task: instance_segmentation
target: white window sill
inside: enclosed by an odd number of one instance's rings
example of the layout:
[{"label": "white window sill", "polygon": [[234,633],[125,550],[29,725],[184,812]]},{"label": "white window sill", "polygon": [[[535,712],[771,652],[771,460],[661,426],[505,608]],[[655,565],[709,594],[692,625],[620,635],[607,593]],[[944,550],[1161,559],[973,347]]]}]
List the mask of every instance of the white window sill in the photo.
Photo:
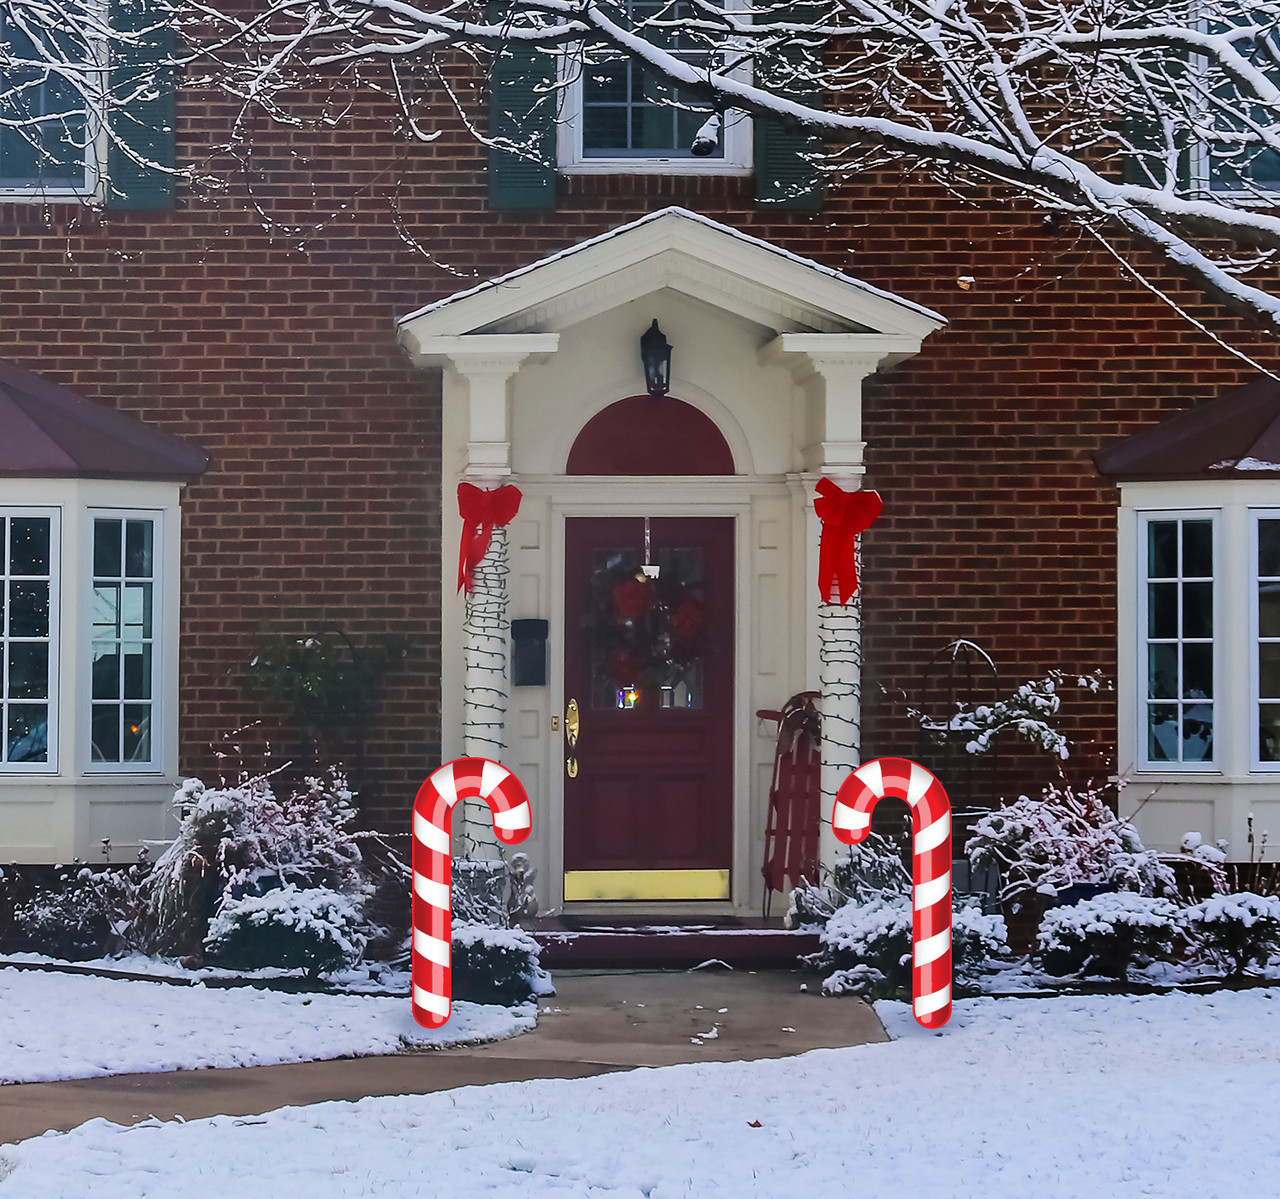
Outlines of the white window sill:
[{"label": "white window sill", "polygon": [[563,165],[558,168],[561,173],[567,175],[630,175],[653,174],[703,176],[709,175],[748,176],[754,172],[750,165],[703,160],[646,158],[633,159],[607,159],[589,160]]}]

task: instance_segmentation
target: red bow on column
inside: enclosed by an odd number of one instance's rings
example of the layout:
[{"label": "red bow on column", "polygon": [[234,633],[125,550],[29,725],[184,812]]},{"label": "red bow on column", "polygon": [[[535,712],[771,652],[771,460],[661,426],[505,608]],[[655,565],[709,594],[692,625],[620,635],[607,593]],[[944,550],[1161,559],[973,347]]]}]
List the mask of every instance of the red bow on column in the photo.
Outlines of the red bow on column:
[{"label": "red bow on column", "polygon": [[882,510],[882,500],[877,492],[860,490],[847,492],[825,477],[819,480],[816,487],[815,511],[823,523],[819,557],[819,589],[824,603],[837,602],[832,597],[834,592],[840,604],[846,604],[857,589],[856,554],[856,536],[874,522]]},{"label": "red bow on column", "polygon": [[507,525],[517,513],[522,497],[520,490],[513,485],[505,485],[490,492],[465,482],[458,485],[459,508],[463,521],[458,574],[458,589],[465,587],[469,595],[473,589],[473,571],[486,554],[494,527]]}]

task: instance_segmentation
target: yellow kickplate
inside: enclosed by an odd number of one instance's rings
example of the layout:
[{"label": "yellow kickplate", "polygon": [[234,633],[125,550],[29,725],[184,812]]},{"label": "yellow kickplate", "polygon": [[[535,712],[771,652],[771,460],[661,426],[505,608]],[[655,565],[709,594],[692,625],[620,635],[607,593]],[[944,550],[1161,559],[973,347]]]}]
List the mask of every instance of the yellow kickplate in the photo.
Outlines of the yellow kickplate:
[{"label": "yellow kickplate", "polygon": [[565,872],[564,901],[615,900],[703,900],[726,899],[730,898],[728,869],[678,869],[674,870],[603,870],[571,871]]}]

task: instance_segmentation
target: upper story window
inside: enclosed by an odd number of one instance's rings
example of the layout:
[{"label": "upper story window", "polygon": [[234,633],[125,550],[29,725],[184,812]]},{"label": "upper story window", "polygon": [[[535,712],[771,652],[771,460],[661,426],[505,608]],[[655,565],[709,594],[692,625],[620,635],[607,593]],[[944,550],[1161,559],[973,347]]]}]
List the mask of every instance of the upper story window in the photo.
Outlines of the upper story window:
[{"label": "upper story window", "polygon": [[[625,55],[612,54],[586,64],[567,82],[559,148],[560,168],[576,172],[732,173],[747,174],[751,167],[751,121],[745,114],[730,112],[723,121],[708,122],[709,114],[702,102],[659,81]],[[696,66],[710,66],[712,54],[698,45],[688,33],[667,25],[693,16],[694,4],[664,0],[627,0],[627,14],[633,24],[657,23],[648,27],[648,38]]]},{"label": "upper story window", "polygon": [[40,29],[25,27],[0,10],[0,197],[15,198],[24,196],[79,195],[95,189],[97,172],[95,144],[98,121],[91,116],[89,99],[102,74],[97,67],[85,62],[82,70],[58,64],[75,63],[79,57],[69,39]]},{"label": "upper story window", "polygon": [[[1239,85],[1220,77],[1209,88],[1213,128],[1220,131],[1217,137],[1201,146],[1199,155],[1201,163],[1198,173],[1201,183],[1213,191],[1243,195],[1280,190],[1280,154],[1259,143],[1254,133],[1275,127],[1275,115],[1241,96]],[[1277,47],[1274,31],[1264,37],[1237,44],[1237,48],[1274,81],[1280,78],[1280,62],[1276,57]],[[1210,32],[1224,32],[1232,26],[1220,23],[1210,26]],[[1242,14],[1237,24],[1244,23],[1247,14]]]}]

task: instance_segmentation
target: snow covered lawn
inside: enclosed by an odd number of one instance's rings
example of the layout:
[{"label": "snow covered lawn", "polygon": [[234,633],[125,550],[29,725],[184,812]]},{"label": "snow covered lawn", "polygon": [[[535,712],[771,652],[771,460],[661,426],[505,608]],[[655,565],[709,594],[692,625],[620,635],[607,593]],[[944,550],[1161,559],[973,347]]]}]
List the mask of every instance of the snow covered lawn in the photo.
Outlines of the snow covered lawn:
[{"label": "snow covered lawn", "polygon": [[1258,990],[1200,996],[961,1000],[941,1034],[924,1033],[901,1004],[876,1005],[895,1042],[758,1062],[677,1066],[570,1081],[540,1081],[283,1109],[263,1117],[149,1124],[126,1129],[99,1120],[0,1151],[0,1199],[141,1199],[181,1194],[184,1199],[223,1199],[230,1193],[313,1199],[372,1197],[435,1199],[546,1196],[604,1199],[799,1199],[854,1194],[885,1199],[1078,1199],[1082,1196],[1212,1199],[1275,1193],[1280,1167],[1273,1114],[1280,1109],[1280,993]]},{"label": "snow covered lawn", "polygon": [[433,1045],[506,1037],[533,1027],[536,1018],[533,1004],[516,1009],[456,1002],[449,1022],[439,1030],[426,1030],[413,1020],[409,999],[350,995],[297,995],[246,988],[224,989],[105,979],[89,976],[0,969],[0,1083],[27,1082],[189,1068],[264,1065],[357,1055],[395,1053],[408,1044]]}]

